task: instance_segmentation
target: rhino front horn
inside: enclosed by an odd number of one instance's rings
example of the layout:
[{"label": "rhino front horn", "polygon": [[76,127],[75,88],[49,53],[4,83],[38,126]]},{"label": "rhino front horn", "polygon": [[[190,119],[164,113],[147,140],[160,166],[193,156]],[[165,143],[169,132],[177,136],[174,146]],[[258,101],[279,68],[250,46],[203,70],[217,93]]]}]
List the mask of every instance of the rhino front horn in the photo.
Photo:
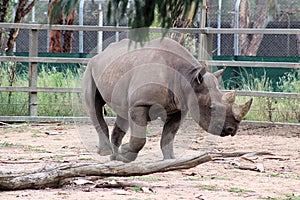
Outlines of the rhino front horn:
[{"label": "rhino front horn", "polygon": [[235,104],[233,104],[232,109],[233,114],[235,119],[239,121],[241,121],[247,114],[250,109],[253,99],[251,98],[249,101],[244,104],[239,105]]}]

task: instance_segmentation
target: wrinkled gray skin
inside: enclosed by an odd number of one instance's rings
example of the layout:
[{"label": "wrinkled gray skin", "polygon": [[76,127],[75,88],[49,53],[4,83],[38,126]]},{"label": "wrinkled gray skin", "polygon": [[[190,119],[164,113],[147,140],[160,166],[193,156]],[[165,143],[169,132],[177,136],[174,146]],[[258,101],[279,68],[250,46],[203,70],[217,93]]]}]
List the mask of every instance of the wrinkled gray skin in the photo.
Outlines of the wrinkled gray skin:
[{"label": "wrinkled gray skin", "polygon": [[[218,89],[218,82],[224,70],[213,73],[206,72],[205,68],[184,48],[179,43],[167,38],[150,41],[142,47],[138,45],[130,45],[129,40],[125,39],[118,43],[111,44],[105,51],[91,59],[84,74],[83,81],[83,90],[91,119],[99,137],[99,145],[98,154],[103,155],[111,155],[111,160],[120,160],[124,162],[129,162],[135,160],[139,152],[146,143],[146,123],[159,117],[164,121],[161,142],[161,148],[164,159],[174,159],[173,145],[174,137],[179,128],[181,122],[189,111],[193,119],[205,130],[215,135],[225,136],[229,135],[234,136],[242,119],[247,113],[252,103],[252,99],[245,104],[241,105],[234,104],[235,92],[223,93]],[[116,112],[117,116],[110,142],[108,128],[103,117],[103,107],[106,103]],[[131,131],[130,142],[122,145],[122,140],[129,127]]]}]

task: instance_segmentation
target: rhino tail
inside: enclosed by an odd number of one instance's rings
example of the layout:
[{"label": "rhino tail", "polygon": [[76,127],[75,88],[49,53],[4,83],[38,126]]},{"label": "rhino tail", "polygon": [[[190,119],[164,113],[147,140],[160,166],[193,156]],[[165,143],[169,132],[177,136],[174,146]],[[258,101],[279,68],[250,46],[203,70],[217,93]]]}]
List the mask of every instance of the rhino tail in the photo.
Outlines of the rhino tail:
[{"label": "rhino tail", "polygon": [[99,109],[101,109],[101,114],[104,109],[105,102],[96,85],[91,70],[92,69],[88,67],[85,72],[83,76],[82,86],[86,104],[90,110],[90,112],[95,110],[98,115]]},{"label": "rhino tail", "polygon": [[95,81],[91,72],[90,68],[87,68],[83,77],[83,90],[86,102],[90,116],[92,122],[98,134],[99,140],[98,153],[103,156],[108,155],[112,155],[113,151],[109,138],[109,134],[108,127],[104,119],[103,113],[105,112],[104,109],[105,102],[101,94],[96,86]]}]

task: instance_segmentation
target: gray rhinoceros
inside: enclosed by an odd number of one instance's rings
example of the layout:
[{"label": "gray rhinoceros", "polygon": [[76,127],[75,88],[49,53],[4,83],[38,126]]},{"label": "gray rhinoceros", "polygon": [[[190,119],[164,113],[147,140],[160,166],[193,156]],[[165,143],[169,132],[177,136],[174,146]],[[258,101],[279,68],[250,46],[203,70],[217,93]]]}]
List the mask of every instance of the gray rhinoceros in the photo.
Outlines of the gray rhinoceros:
[{"label": "gray rhinoceros", "polygon": [[[206,131],[215,135],[225,136],[229,135],[235,136],[240,122],[248,112],[252,103],[252,99],[241,105],[235,104],[235,91],[224,93],[219,90],[218,83],[224,70],[220,70],[214,73],[208,72],[187,50],[174,40],[167,38],[149,41],[142,46],[133,44],[127,39],[110,45],[101,53],[90,60],[83,77],[83,88],[85,99],[91,119],[99,137],[99,145],[98,154],[103,155],[111,155],[112,160],[120,160],[124,162],[134,161],[146,142],[146,123],[160,117],[164,123],[161,140],[161,148],[164,159],[171,159],[175,158],[173,150],[174,137],[179,128],[181,122],[189,111],[192,118]],[[104,104],[108,104],[117,115],[116,122],[113,129],[110,143],[108,127],[103,117]],[[123,137],[130,126],[131,133],[129,142],[121,146]]]}]

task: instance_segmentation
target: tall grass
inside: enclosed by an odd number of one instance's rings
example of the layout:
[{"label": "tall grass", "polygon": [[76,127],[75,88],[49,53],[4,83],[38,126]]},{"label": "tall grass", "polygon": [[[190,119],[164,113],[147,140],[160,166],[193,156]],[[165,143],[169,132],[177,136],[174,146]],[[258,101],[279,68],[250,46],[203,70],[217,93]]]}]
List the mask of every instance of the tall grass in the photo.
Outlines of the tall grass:
[{"label": "tall grass", "polygon": [[[86,115],[86,111],[85,111],[82,99],[83,98],[81,93],[50,93],[42,92],[38,94],[38,102],[39,106],[38,111],[38,115],[45,116],[72,116],[74,113],[74,109],[81,108],[82,113],[77,111],[75,115]],[[42,67],[41,71],[38,77],[38,87],[59,88],[77,88],[81,87],[81,79],[83,71],[79,69],[74,72],[69,69],[68,68],[60,72],[57,71],[56,68],[52,68],[48,69],[49,68]]]},{"label": "tall grass", "polygon": [[[250,111],[246,118],[248,120],[266,121],[279,122],[290,122],[295,123],[300,122],[300,99],[283,98],[263,97],[253,97],[254,101]],[[264,91],[268,92],[277,91],[291,93],[300,93],[300,86],[299,71],[289,72],[287,73],[274,83],[274,81],[267,77],[266,73],[260,77],[254,77],[253,74],[248,73],[245,71],[239,71],[238,74],[241,74],[239,80],[234,79],[230,79],[224,83],[224,88],[229,88],[229,85],[232,85],[232,82],[239,83],[238,88],[239,90],[254,91]],[[247,101],[249,97],[238,96],[237,101],[239,103]]]},{"label": "tall grass", "polygon": [[[289,122],[300,123],[300,99],[277,98],[265,97],[254,97],[254,101],[250,111],[246,118],[247,120],[268,121]],[[38,92],[38,116],[88,116],[83,100],[83,97],[81,93],[50,93]],[[276,82],[274,87],[274,81],[269,79],[266,74],[257,78],[250,73],[243,71],[239,72],[239,74],[243,74],[238,80],[233,78],[225,81],[223,84],[223,89],[231,89],[228,87],[234,83],[240,83],[238,90],[257,91],[273,91],[278,90],[282,92],[300,93],[300,88],[299,71],[287,73]],[[67,88],[77,88],[81,87],[81,79],[83,74],[84,66],[77,70],[73,71],[68,68],[62,71],[57,71],[55,67],[50,67],[41,66],[38,77],[38,86],[54,88],[58,87]],[[28,92],[13,92],[11,96],[11,102],[9,102],[9,92],[0,92],[0,115],[5,116],[21,116],[28,115]],[[0,69],[0,86],[9,86],[10,84],[9,76],[6,69],[11,63],[6,63],[2,62]],[[14,86],[21,87],[28,86],[28,77],[27,73],[17,73],[14,81],[12,85]],[[246,97],[240,96],[236,99],[238,103],[246,102],[250,97]],[[115,115],[107,106],[106,109],[109,117]]]},{"label": "tall grass", "polygon": [[[80,93],[54,93],[38,92],[38,116],[73,116],[75,107],[77,111],[80,110],[75,114],[81,116],[86,116],[87,114],[84,108],[82,94]],[[55,67],[51,68],[41,66],[39,70],[38,79],[38,87],[57,88],[72,88],[81,87],[81,79],[83,72],[82,68],[74,71],[67,69],[61,71],[57,71]],[[29,108],[28,104],[29,96],[28,92],[13,92],[11,96],[11,100],[9,102],[9,92],[0,92],[0,115],[5,116],[25,116],[29,114],[28,110]],[[29,80],[28,73],[16,73],[16,79],[11,86],[20,87],[27,87]],[[1,66],[0,86],[10,86],[10,81],[8,73],[6,73],[6,69],[10,63],[3,63]]]}]

